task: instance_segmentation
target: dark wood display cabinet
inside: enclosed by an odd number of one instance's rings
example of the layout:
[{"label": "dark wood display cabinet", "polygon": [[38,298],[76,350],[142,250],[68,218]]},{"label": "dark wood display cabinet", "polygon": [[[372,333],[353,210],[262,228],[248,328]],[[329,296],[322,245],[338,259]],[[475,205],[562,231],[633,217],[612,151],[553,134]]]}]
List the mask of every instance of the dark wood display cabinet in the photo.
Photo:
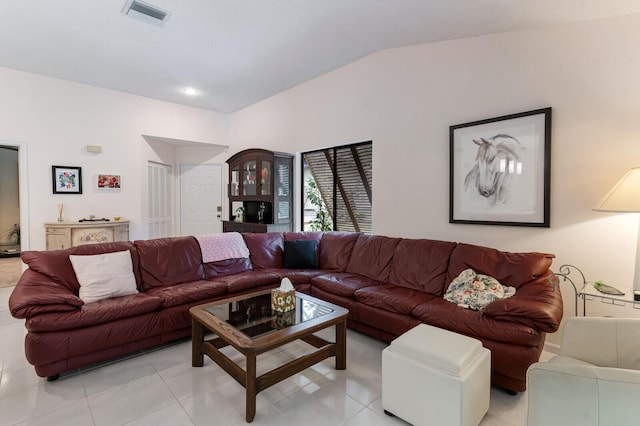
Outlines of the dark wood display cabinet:
[{"label": "dark wood display cabinet", "polygon": [[[292,190],[293,164],[293,155],[261,149],[249,149],[237,153],[227,160],[229,167],[229,182],[228,186],[229,204],[229,221],[223,221],[223,232],[251,232],[256,233],[293,231]],[[231,219],[240,215],[237,211],[240,206],[244,212],[242,222]]]}]

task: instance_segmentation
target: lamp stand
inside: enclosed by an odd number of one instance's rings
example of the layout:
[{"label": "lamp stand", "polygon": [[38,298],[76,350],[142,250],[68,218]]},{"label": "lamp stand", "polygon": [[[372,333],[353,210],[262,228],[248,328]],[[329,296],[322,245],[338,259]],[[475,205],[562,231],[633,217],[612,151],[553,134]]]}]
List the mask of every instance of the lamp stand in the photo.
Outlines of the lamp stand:
[{"label": "lamp stand", "polygon": [[639,224],[638,228],[637,237],[636,251],[635,262],[635,266],[633,284],[633,290],[640,291],[640,215],[638,215]]}]

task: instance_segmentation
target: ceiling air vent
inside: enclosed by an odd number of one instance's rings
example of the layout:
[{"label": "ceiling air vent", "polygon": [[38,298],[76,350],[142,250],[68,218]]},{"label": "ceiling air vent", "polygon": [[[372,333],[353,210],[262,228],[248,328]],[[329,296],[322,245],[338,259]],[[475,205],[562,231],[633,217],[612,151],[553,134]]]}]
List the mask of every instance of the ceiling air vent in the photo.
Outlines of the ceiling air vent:
[{"label": "ceiling air vent", "polygon": [[122,13],[126,15],[144,22],[156,25],[161,26],[168,20],[171,15],[168,11],[159,8],[150,4],[137,0],[128,0],[125,5]]}]

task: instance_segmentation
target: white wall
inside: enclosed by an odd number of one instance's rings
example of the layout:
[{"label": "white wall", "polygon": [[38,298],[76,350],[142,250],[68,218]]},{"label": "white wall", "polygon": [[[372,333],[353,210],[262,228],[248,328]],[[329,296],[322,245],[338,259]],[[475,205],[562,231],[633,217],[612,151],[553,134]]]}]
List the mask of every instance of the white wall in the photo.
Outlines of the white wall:
[{"label": "white wall", "polygon": [[[32,249],[45,249],[44,223],[56,220],[58,203],[64,203],[65,220],[76,220],[94,213],[98,217],[120,216],[131,221],[131,239],[145,238],[147,230],[143,223],[145,213],[142,201],[146,195],[146,162],[149,149],[141,135],[146,134],[225,145],[228,137],[228,119],[226,115],[41,76],[0,67],[0,140],[18,141],[25,144],[28,150],[29,220],[31,231],[26,247]],[[83,195],[52,195],[51,165],[82,166]],[[114,192],[101,192],[94,188],[97,173],[122,174],[122,190]],[[87,144],[103,146],[102,154],[88,154],[84,149]]]},{"label": "white wall", "polygon": [[[374,165],[373,220],[375,234],[461,241],[513,251],[542,251],[557,254],[556,268],[567,262],[581,267],[589,279],[603,279],[616,286],[632,286],[638,217],[595,212],[590,209],[630,167],[640,165],[640,57],[636,51],[640,41],[640,14],[624,17],[387,50],[374,54],[232,115],[229,144],[246,146],[260,142],[261,146],[293,152],[369,139],[373,140]],[[551,229],[448,224],[449,188],[449,125],[552,106]],[[567,314],[573,314],[573,295],[566,292]]]}]

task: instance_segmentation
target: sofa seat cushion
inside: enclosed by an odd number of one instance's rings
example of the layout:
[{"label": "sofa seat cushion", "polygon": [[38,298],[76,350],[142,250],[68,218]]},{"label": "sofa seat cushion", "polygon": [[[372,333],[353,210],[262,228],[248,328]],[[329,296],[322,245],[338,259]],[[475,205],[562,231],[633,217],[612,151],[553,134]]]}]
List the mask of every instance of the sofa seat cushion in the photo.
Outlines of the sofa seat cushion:
[{"label": "sofa seat cushion", "polygon": [[392,261],[396,247],[402,239],[398,238],[393,238],[382,236],[360,235],[354,245],[346,272],[365,276],[383,282],[388,282]]},{"label": "sofa seat cushion", "polygon": [[145,292],[150,295],[156,296],[162,300],[162,307],[169,307],[176,306],[207,299],[221,295],[227,292],[227,288],[225,284],[216,280],[200,280],[196,281],[161,287],[156,287]]},{"label": "sofa seat cushion", "polygon": [[318,276],[328,274],[333,272],[329,270],[315,269],[311,270],[301,269],[287,269],[273,268],[271,269],[265,269],[264,272],[269,272],[276,273],[281,279],[285,277],[289,278],[291,282],[295,285],[302,284],[309,284],[313,278]]},{"label": "sofa seat cushion", "polygon": [[364,276],[348,273],[331,273],[333,274],[322,275],[312,278],[311,281],[312,286],[324,290],[322,291],[344,297],[352,298],[356,290],[367,287],[372,287],[384,285],[384,283]]},{"label": "sofa seat cushion", "polygon": [[354,296],[355,300],[361,303],[387,311],[402,314],[409,315],[418,304],[428,302],[436,298],[436,296],[404,287],[387,284],[382,286],[361,288],[354,292]]},{"label": "sofa seat cushion", "polygon": [[350,312],[353,320],[371,327],[382,331],[388,335],[398,337],[412,328],[421,323],[419,319],[406,315],[381,309],[371,306],[356,302]]},{"label": "sofa seat cushion", "polygon": [[138,240],[134,242],[140,256],[140,260],[142,283],[142,290],[145,291],[152,288],[201,280],[205,279],[200,247],[196,239],[190,235],[185,237],[161,238],[149,240]]},{"label": "sofa seat cushion", "polygon": [[224,260],[209,262],[203,264],[204,269],[205,279],[228,276],[251,270],[252,268],[250,258],[234,258]]},{"label": "sofa seat cushion", "polygon": [[491,248],[459,243],[451,254],[447,276],[447,287],[463,270],[472,269],[478,273],[491,276],[504,285],[511,286],[517,289],[521,286],[549,273],[549,269],[555,255],[535,252],[525,253],[516,253],[504,252]]},{"label": "sofa seat cushion", "polygon": [[247,290],[273,284],[274,288],[279,286],[280,281],[280,277],[277,273],[260,270],[258,271],[249,271],[229,276],[216,279],[216,281],[224,285],[228,293],[236,293]]},{"label": "sofa seat cushion", "polygon": [[72,312],[58,313],[50,313],[31,317],[26,320],[26,327],[31,332],[45,332],[65,330],[92,326],[132,317],[159,310],[162,305],[162,300],[158,297],[142,293],[125,296],[103,299],[92,303],[86,304]]},{"label": "sofa seat cushion", "polygon": [[389,279],[389,283],[440,296],[445,293],[446,285],[447,271],[449,264],[449,257],[457,244],[450,242],[422,239],[402,239],[395,248]]},{"label": "sofa seat cushion", "polygon": [[445,329],[472,337],[506,343],[514,345],[537,346],[544,334],[528,326],[506,321],[499,321],[485,315],[480,311],[476,311],[459,307],[441,298],[436,298],[426,303],[418,304],[410,314],[427,324]]},{"label": "sofa seat cushion", "polygon": [[343,307],[349,311],[348,317],[346,318],[351,318],[354,304],[356,303],[354,299],[350,297],[345,297],[337,295],[333,293],[326,292],[316,286],[311,285],[310,290],[310,295],[317,298],[330,303]]}]

